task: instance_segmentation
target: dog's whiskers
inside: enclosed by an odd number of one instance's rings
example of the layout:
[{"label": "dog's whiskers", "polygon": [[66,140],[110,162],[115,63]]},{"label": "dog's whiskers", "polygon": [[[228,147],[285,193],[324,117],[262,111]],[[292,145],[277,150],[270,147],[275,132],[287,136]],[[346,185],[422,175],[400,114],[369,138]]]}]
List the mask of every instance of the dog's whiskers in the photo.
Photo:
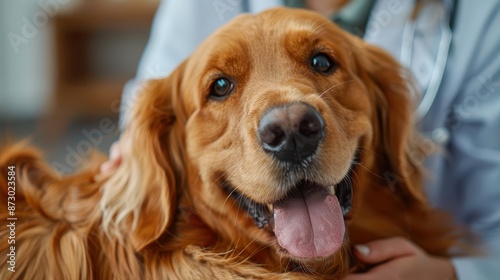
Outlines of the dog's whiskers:
[{"label": "dog's whiskers", "polygon": [[[324,22],[316,26],[315,27],[313,30],[313,32],[315,32],[320,28],[325,25],[329,23],[328,22]],[[320,19],[316,20],[313,24],[314,25],[316,25],[319,20]]]},{"label": "dog's whiskers", "polygon": [[322,92],[319,96],[320,97],[322,97],[325,93],[338,86],[351,82],[355,81],[353,80],[350,80],[346,81],[336,84]]},{"label": "dog's whiskers", "polygon": [[[230,198],[236,192],[239,187],[240,186],[232,186],[232,190],[227,194],[225,199],[221,208],[225,208],[224,207]],[[230,178],[241,166],[241,164],[237,166],[236,166],[233,171],[229,174],[221,184],[227,183]],[[236,199],[233,200],[232,206],[234,207],[236,203],[239,212],[241,209],[242,211],[240,203],[237,201],[242,198],[240,194]],[[217,181],[225,175],[221,175],[212,183],[217,184]],[[220,220],[221,218],[222,212],[218,212],[218,218],[216,219]],[[237,216],[234,217],[233,225],[236,225]]]}]

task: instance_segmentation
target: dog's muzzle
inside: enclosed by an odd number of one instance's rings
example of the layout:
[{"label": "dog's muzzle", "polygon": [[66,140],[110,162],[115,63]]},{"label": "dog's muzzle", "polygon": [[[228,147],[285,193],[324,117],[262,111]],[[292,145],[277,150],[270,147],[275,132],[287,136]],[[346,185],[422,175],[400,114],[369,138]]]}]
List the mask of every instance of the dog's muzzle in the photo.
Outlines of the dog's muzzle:
[{"label": "dog's muzzle", "polygon": [[260,142],[265,151],[272,154],[278,160],[284,162],[290,162],[295,164],[299,164],[311,157],[316,151],[320,142],[324,136],[324,123],[323,119],[317,110],[313,107],[304,103],[290,103],[283,105],[273,107],[266,112],[261,119],[258,128],[258,134]]}]

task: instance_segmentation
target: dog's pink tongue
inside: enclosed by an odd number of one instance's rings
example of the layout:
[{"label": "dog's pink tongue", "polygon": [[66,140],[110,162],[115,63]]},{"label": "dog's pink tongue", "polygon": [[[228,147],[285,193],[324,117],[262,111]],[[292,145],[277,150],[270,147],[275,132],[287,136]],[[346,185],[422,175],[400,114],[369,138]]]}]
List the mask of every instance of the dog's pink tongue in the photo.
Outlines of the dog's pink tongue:
[{"label": "dog's pink tongue", "polygon": [[278,241],[281,246],[294,256],[305,258],[324,257],[334,254],[341,246],[345,231],[343,216],[339,203],[336,196],[329,195],[324,191],[319,189],[305,191],[295,191],[292,196],[274,206],[274,231]]}]

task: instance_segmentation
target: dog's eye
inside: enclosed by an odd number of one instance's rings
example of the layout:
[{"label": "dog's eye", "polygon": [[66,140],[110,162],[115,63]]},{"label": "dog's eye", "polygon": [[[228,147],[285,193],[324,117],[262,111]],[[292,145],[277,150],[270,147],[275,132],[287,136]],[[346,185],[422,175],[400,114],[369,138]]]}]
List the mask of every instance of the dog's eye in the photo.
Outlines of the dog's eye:
[{"label": "dog's eye", "polygon": [[330,57],[323,53],[318,53],[312,57],[311,64],[312,68],[317,72],[324,74],[329,74],[336,68],[336,64],[334,63]]},{"label": "dog's eye", "polygon": [[210,97],[217,99],[221,99],[227,97],[232,91],[234,87],[234,85],[229,79],[225,78],[219,78],[213,82],[210,88]]}]

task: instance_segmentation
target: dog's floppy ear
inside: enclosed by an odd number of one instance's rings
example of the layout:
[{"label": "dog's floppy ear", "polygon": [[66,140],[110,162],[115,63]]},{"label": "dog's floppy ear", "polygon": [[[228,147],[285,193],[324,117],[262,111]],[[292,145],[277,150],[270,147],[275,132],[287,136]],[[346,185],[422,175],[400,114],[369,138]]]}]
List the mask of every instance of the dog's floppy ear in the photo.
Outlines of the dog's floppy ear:
[{"label": "dog's floppy ear", "polygon": [[101,205],[103,213],[103,227],[108,236],[120,239],[125,238],[137,252],[157,239],[168,227],[172,223],[176,208],[177,188],[185,182],[183,177],[184,161],[183,134],[182,125],[178,124],[179,118],[183,118],[180,102],[180,87],[185,63],[180,66],[167,78],[148,82],[139,94],[133,106],[129,123],[120,140],[122,155],[122,161],[118,169],[104,185]]},{"label": "dog's floppy ear", "polygon": [[411,99],[415,91],[411,74],[404,68],[389,54],[377,47],[369,45],[363,42],[363,47],[357,62],[364,65],[359,69],[364,69],[365,81],[376,106],[373,117],[374,133],[374,144],[378,151],[384,151],[383,155],[377,154],[376,157],[384,157],[384,164],[386,168],[383,175],[395,191],[402,191],[406,198],[421,202],[425,200],[424,195],[420,187],[422,176],[421,160],[424,156],[425,150],[422,139],[414,129],[415,125],[413,119],[414,105]]}]

